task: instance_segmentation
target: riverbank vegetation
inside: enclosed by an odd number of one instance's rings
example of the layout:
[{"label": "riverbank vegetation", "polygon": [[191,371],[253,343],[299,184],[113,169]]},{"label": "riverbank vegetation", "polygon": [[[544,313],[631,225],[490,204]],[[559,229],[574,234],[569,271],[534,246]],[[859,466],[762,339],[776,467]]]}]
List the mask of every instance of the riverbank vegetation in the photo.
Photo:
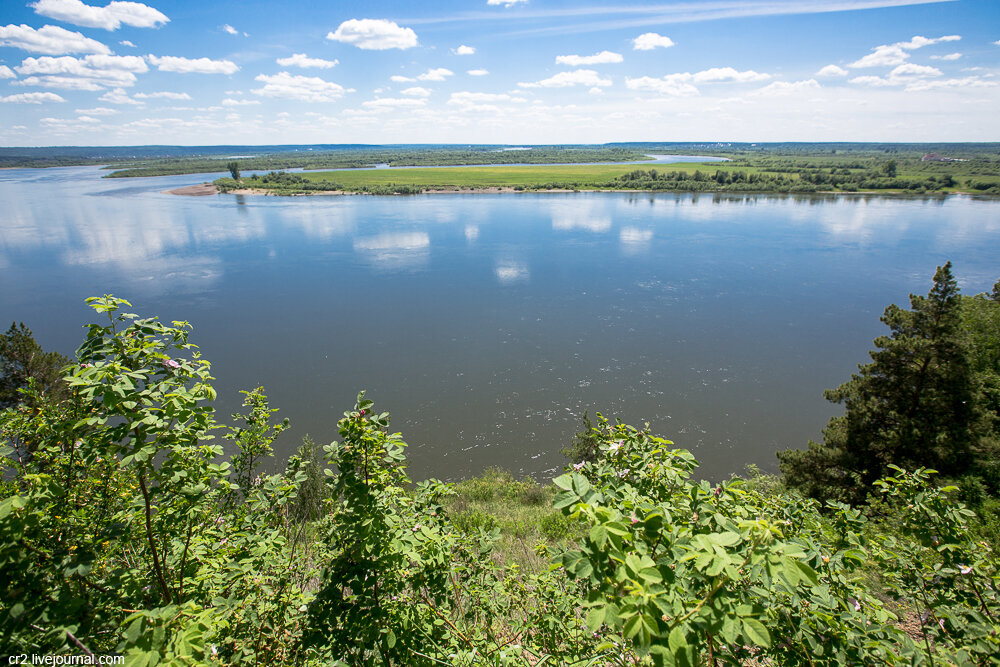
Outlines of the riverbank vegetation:
[{"label": "riverbank vegetation", "polygon": [[788,193],[797,194],[834,193],[925,194],[965,193],[1000,195],[1000,155],[952,160],[862,155],[781,155],[766,153],[758,155],[735,154],[729,162],[686,162],[645,167],[627,164],[506,166],[303,172],[274,171],[241,179],[221,178],[214,182],[221,192],[248,189],[273,194],[303,194],[325,192],[350,192],[376,194],[412,194],[431,191],[480,191],[488,188],[521,191],[571,190],[627,190],[684,192]]},{"label": "riverbank vegetation", "polygon": [[[309,437],[287,462],[273,461],[272,443],[286,428],[260,387],[246,392],[243,410],[226,425],[215,420],[210,366],[189,340],[191,325],[131,315],[129,302],[109,296],[89,300],[99,319],[55,383],[44,371],[63,363],[55,357],[16,378],[19,399],[0,415],[4,470],[0,509],[0,644],[10,653],[124,654],[127,664],[446,665],[1000,665],[1000,522],[996,468],[1000,415],[1000,283],[991,295],[961,296],[946,265],[926,297],[912,297],[909,311],[891,305],[884,317],[891,334],[877,340],[872,362],[828,398],[845,403],[846,415],[828,426],[824,443],[782,457],[783,477],[750,472],[715,484],[698,480],[695,457],[653,433],[598,416],[566,447],[572,461],[563,475],[542,484],[497,470],[454,484],[408,478],[405,441],[363,391],[321,446]],[[30,330],[9,329],[4,350],[28,350]],[[819,456],[826,474],[803,462]]]}]

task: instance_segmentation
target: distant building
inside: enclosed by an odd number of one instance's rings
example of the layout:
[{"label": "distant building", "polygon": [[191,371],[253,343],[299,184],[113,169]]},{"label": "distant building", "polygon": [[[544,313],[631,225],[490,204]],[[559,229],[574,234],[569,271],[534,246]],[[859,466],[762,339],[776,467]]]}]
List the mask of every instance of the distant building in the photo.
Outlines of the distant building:
[{"label": "distant building", "polygon": [[922,156],[922,161],[930,161],[953,162],[960,162],[967,161],[964,159],[953,158],[947,157],[943,157],[936,153],[929,153]]}]

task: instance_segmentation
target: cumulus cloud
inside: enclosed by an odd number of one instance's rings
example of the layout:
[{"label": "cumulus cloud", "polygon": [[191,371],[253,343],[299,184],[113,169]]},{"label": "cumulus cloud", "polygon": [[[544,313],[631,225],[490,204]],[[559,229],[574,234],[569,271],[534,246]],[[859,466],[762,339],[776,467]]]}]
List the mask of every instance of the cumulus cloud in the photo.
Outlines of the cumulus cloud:
[{"label": "cumulus cloud", "polygon": [[954,61],[960,59],[963,54],[956,52],[944,55],[935,55],[929,56],[933,60],[950,61]]},{"label": "cumulus cloud", "polygon": [[335,32],[327,33],[327,39],[343,42],[367,50],[407,49],[418,45],[417,35],[412,29],[402,27],[394,22],[383,19],[351,19],[341,23]]},{"label": "cumulus cloud", "polygon": [[751,70],[740,71],[729,66],[720,68],[712,68],[694,73],[685,72],[669,74],[661,78],[644,77],[630,78],[626,79],[626,87],[632,90],[647,90],[669,96],[682,97],[698,95],[700,90],[693,84],[700,83],[750,83],[763,81],[771,78],[771,74],[761,73]]},{"label": "cumulus cloud", "polygon": [[265,84],[262,88],[253,90],[254,94],[269,97],[292,99],[297,99],[310,102],[322,102],[335,100],[343,96],[345,89],[338,84],[324,80],[318,77],[308,77],[281,72],[275,75],[259,75],[254,79]]},{"label": "cumulus cloud", "polygon": [[390,77],[391,81],[398,83],[413,82],[417,79],[400,75],[394,75]]},{"label": "cumulus cloud", "polygon": [[10,68],[6,66],[0,65],[0,79],[16,78],[16,74]]},{"label": "cumulus cloud", "polygon": [[632,40],[634,50],[652,50],[658,48],[667,48],[675,45],[672,39],[654,32],[647,32],[637,37]]},{"label": "cumulus cloud", "polygon": [[567,72],[561,72],[549,78],[536,82],[520,82],[516,85],[526,88],[558,88],[575,86],[579,85],[591,87],[609,86],[613,82],[609,79],[602,79],[596,71],[585,69],[580,69]]},{"label": "cumulus cloud", "polygon": [[237,35],[241,32],[234,27],[228,24],[224,24],[221,29],[229,34],[233,35]]},{"label": "cumulus cloud", "polygon": [[473,47],[465,45],[461,45],[455,49],[453,49],[453,53],[457,55],[472,55],[476,53],[476,49]]},{"label": "cumulus cloud", "polygon": [[98,98],[99,100],[110,103],[117,104],[127,104],[141,106],[145,103],[131,98],[123,88],[117,88],[107,92]]},{"label": "cumulus cloud", "polygon": [[662,78],[656,78],[644,76],[636,78],[626,78],[626,87],[631,90],[646,90],[669,96],[680,97],[694,96],[699,94],[698,89],[691,84],[670,76]]},{"label": "cumulus cloud", "polygon": [[128,40],[123,40],[119,42],[120,45],[128,47],[135,48],[136,46],[134,43]]},{"label": "cumulus cloud", "polygon": [[966,89],[975,88],[992,88],[1000,85],[1000,82],[985,79],[975,76],[959,78],[930,80],[926,79],[920,79],[906,85],[906,90],[911,91],[921,91],[946,88]]},{"label": "cumulus cloud", "polygon": [[429,70],[426,72],[417,76],[417,79],[421,81],[444,81],[448,77],[454,74],[452,71],[445,68],[435,68]]},{"label": "cumulus cloud", "polygon": [[90,90],[130,86],[136,82],[135,73],[148,72],[148,67],[142,57],[132,56],[89,55],[81,58],[70,56],[53,57],[47,56],[26,58],[16,69],[25,78],[18,84],[67,89]]},{"label": "cumulus cloud", "polygon": [[474,69],[469,71],[468,69],[467,74],[471,76],[484,76],[489,74],[488,70],[484,69]]},{"label": "cumulus cloud", "polygon": [[147,93],[138,93],[134,95],[135,98],[140,99],[160,99],[183,100],[192,100],[191,96],[187,93],[180,93],[168,91],[157,91],[159,92]]},{"label": "cumulus cloud", "polygon": [[874,48],[872,52],[848,66],[856,68],[877,67],[881,66],[894,67],[902,64],[910,57],[908,51],[943,42],[958,41],[962,37],[958,35],[947,35],[936,38],[928,38],[921,36],[915,36],[906,42],[900,42],[888,45],[881,45]]},{"label": "cumulus cloud", "polygon": [[157,10],[147,5],[136,2],[114,0],[104,7],[96,7],[85,4],[79,0],[39,0],[31,5],[37,14],[76,25],[113,31],[124,25],[143,28],[151,28],[160,26],[169,22],[169,18]]},{"label": "cumulus cloud", "polygon": [[212,60],[208,58],[191,59],[184,57],[146,55],[147,60],[161,71],[180,73],[225,74],[232,74],[240,69],[236,64],[228,60]]},{"label": "cumulus cloud", "polygon": [[257,100],[239,100],[231,98],[224,98],[221,103],[224,106],[240,106],[259,105],[261,101]]},{"label": "cumulus cloud", "polygon": [[908,90],[914,90],[913,85],[920,81],[930,78],[942,76],[942,72],[934,67],[918,65],[911,63],[905,63],[894,68],[887,77],[869,76],[862,76],[851,79],[850,83],[874,87],[899,86],[906,86]]},{"label": "cumulus cloud", "polygon": [[426,99],[402,98],[376,98],[376,99],[363,102],[361,105],[367,108],[377,110],[387,110],[401,108],[418,108],[426,105]]},{"label": "cumulus cloud", "polygon": [[39,104],[46,102],[65,102],[66,100],[57,94],[49,92],[33,92],[29,93],[24,93],[7,96],[0,96],[0,102],[6,103]]},{"label": "cumulus cloud", "polygon": [[793,82],[776,81],[749,94],[759,96],[787,95],[786,94],[800,93],[813,90],[819,90],[822,86],[814,79]]},{"label": "cumulus cloud", "polygon": [[497,94],[493,93],[471,92],[457,92],[451,94],[448,104],[465,106],[487,104],[499,102],[526,102],[524,98],[517,97],[501,93]]},{"label": "cumulus cloud", "polygon": [[848,75],[848,70],[842,68],[834,64],[830,64],[820,69],[816,74],[816,76],[825,77],[842,77]]},{"label": "cumulus cloud", "polygon": [[590,56],[568,55],[561,55],[556,57],[556,63],[572,66],[592,65],[599,64],[618,63],[623,62],[623,55],[605,50],[599,53]]},{"label": "cumulus cloud", "polygon": [[94,107],[96,108],[84,109],[75,109],[75,112],[79,114],[91,116],[96,116],[115,115],[121,112],[118,110],[106,107]]},{"label": "cumulus cloud", "polygon": [[502,5],[506,7],[510,7],[522,3],[527,3],[529,0],[487,0],[487,5],[496,6]]},{"label": "cumulus cloud", "polygon": [[427,97],[431,95],[431,90],[423,87],[411,87],[401,91],[401,94],[406,95],[417,97]]},{"label": "cumulus cloud", "polygon": [[284,67],[289,67],[312,68],[328,69],[337,65],[340,60],[335,60],[331,61],[318,58],[311,58],[303,53],[296,53],[289,57],[276,59],[276,63]]},{"label": "cumulus cloud", "polygon": [[[732,82],[756,82],[769,79],[771,75],[764,73],[759,73],[753,70],[739,71],[731,67],[723,67],[721,68],[712,68],[698,72],[690,76],[693,81],[697,83]],[[686,77],[686,73],[681,75]]]},{"label": "cumulus cloud", "polygon": [[104,54],[110,54],[111,50],[102,43],[86,37],[78,32],[74,32],[55,26],[46,25],[36,30],[30,26],[10,24],[6,26],[0,26],[0,46],[8,46],[25,50],[31,52],[52,55],[59,55],[75,53]]}]

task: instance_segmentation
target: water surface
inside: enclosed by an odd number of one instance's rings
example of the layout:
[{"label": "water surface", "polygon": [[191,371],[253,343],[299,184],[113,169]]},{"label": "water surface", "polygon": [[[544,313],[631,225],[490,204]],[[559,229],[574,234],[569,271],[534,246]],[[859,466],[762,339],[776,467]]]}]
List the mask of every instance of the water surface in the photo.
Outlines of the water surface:
[{"label": "water surface", "polygon": [[963,197],[928,198],[729,196],[628,193],[293,197],[237,196],[177,197],[161,191],[217,177],[208,175],[102,180],[100,169],[0,170],[0,321],[24,320],[45,347],[69,353],[83,340],[83,324],[94,319],[83,298],[106,293],[127,297],[137,312],[193,322],[192,339],[213,363],[221,417],[239,407],[239,389],[262,385],[293,426],[278,447],[287,456],[306,432],[322,443],[334,438],[334,424],[361,388],[393,415],[393,424],[408,440],[412,474],[459,478],[493,464],[545,478],[564,463],[558,452],[578,428],[584,409],[642,424],[694,451],[707,478],[725,476],[751,462],[774,470],[776,449],[806,444],[839,409],[823,401],[822,391],[847,379],[884,329],[877,318],[889,302],[904,304],[910,292],[927,293],[935,267],[950,259],[966,293],[988,290],[1000,275],[1000,203]]}]

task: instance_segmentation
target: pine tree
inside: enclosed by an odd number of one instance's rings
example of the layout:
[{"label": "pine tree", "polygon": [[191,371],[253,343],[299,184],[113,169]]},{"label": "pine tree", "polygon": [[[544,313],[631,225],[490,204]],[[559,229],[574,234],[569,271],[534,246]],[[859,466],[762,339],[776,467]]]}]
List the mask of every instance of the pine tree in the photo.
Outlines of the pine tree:
[{"label": "pine tree", "polygon": [[926,297],[910,295],[910,311],[891,304],[880,319],[890,328],[890,334],[876,339],[871,363],[861,366],[849,381],[825,394],[828,400],[845,405],[845,415],[833,418],[824,431],[824,444],[810,443],[809,450],[786,450],[778,455],[788,482],[815,497],[863,502],[873,482],[886,474],[891,463],[905,468],[930,467],[949,477],[960,477],[972,467],[984,422],[978,406],[976,378],[970,366],[968,342],[961,325],[961,297],[949,262],[935,272],[934,285]]}]

